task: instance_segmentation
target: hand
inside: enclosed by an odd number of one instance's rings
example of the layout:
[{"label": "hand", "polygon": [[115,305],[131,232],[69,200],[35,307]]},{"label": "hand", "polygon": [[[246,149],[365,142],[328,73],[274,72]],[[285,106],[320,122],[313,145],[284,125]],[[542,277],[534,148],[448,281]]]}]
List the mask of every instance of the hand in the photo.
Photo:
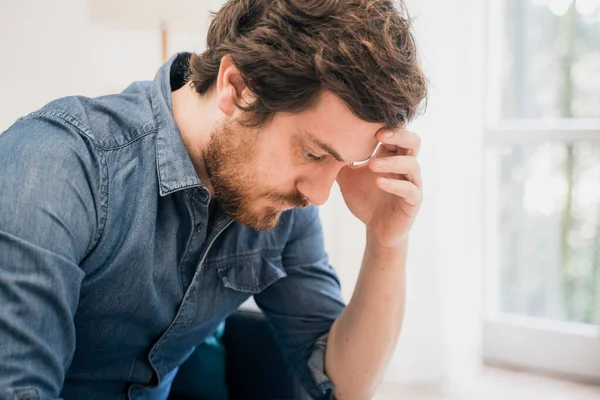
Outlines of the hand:
[{"label": "hand", "polygon": [[385,247],[395,247],[399,245],[406,239],[416,217],[422,201],[422,184],[419,164],[416,158],[420,147],[420,139],[418,135],[402,127],[394,130],[382,129],[377,134],[378,140],[382,143],[376,156],[372,159],[365,166],[354,168],[347,166],[342,169],[337,178],[344,199],[351,212],[366,225],[369,237],[375,240],[378,245]]}]

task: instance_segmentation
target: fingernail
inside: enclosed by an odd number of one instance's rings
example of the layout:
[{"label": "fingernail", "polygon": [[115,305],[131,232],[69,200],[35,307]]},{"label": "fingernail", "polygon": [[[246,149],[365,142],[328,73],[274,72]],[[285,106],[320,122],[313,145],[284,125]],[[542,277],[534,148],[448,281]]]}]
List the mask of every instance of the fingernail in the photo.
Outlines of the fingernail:
[{"label": "fingernail", "polygon": [[382,184],[386,185],[390,183],[390,180],[387,178],[381,178],[380,180],[381,184]]},{"label": "fingernail", "polygon": [[386,139],[387,137],[388,139],[393,137],[394,136],[394,132],[392,131],[388,131],[385,135]]},{"label": "fingernail", "polygon": [[375,161],[375,166],[378,168],[380,168],[384,166],[385,165],[385,161],[380,159]]}]

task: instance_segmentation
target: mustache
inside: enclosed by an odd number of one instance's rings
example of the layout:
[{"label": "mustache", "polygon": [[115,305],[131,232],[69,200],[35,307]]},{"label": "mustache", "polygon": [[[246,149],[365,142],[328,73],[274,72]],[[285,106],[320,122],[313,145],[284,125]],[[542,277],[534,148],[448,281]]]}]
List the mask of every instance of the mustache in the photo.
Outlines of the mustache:
[{"label": "mustache", "polygon": [[305,208],[310,205],[310,201],[302,194],[298,191],[292,193],[271,193],[267,195],[268,199],[274,202],[289,205],[295,208]]}]

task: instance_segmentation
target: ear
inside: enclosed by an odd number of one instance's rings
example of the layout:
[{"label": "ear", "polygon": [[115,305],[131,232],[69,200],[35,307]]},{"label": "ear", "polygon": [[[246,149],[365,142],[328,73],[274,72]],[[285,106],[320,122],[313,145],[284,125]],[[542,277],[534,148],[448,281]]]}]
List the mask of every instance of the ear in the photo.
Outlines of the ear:
[{"label": "ear", "polygon": [[225,55],[221,60],[220,66],[218,74],[216,87],[217,91],[217,103],[220,110],[225,114],[231,117],[237,111],[236,103],[245,106],[250,104],[257,98],[245,84],[240,72],[233,62],[230,56]]}]

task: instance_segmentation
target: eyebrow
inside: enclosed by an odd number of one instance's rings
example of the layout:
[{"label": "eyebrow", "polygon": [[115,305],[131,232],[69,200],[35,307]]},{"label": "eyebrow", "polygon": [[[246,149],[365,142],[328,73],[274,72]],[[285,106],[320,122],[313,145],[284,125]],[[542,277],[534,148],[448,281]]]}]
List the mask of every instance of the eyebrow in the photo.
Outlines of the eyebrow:
[{"label": "eyebrow", "polygon": [[346,162],[332,147],[325,143],[321,141],[308,132],[306,131],[302,131],[303,134],[312,142],[316,145],[322,150],[326,152],[330,155],[335,159],[340,162],[346,163]]}]

